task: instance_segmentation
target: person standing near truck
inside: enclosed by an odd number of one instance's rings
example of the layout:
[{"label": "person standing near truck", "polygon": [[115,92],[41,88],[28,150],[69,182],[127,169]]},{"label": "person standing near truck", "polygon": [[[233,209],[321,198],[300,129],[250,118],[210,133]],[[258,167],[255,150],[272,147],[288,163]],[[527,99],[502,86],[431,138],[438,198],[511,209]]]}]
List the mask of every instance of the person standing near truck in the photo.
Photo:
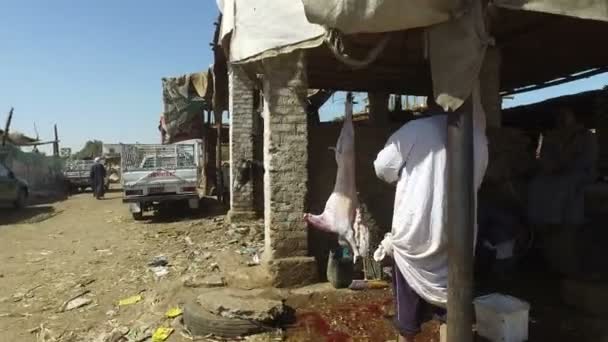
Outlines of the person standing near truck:
[{"label": "person standing near truck", "polygon": [[95,160],[90,172],[91,184],[95,198],[99,200],[104,197],[105,193],[104,180],[106,176],[106,170],[99,157],[98,156]]}]

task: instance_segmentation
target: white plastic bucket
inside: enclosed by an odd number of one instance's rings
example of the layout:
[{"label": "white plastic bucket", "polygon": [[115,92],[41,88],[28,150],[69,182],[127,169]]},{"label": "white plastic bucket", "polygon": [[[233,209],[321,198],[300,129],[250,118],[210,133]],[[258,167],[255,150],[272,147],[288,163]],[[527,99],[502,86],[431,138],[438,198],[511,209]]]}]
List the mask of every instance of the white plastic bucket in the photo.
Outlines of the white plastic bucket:
[{"label": "white plastic bucket", "polygon": [[511,296],[496,293],[476,298],[474,304],[477,323],[477,331],[479,335],[495,342],[522,342],[528,340],[528,326],[530,305],[526,302]]}]

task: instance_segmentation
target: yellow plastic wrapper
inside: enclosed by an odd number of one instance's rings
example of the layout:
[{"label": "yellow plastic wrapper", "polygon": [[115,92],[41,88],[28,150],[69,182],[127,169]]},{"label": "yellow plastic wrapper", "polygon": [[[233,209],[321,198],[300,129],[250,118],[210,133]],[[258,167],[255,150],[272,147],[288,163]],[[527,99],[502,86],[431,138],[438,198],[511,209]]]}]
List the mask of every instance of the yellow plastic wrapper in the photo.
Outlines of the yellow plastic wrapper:
[{"label": "yellow plastic wrapper", "polygon": [[388,288],[389,286],[389,285],[386,281],[380,280],[369,280],[368,283],[369,288],[372,289],[381,289]]},{"label": "yellow plastic wrapper", "polygon": [[174,318],[179,316],[182,315],[183,311],[179,308],[175,307],[177,308],[172,308],[167,311],[165,315],[169,318]]},{"label": "yellow plastic wrapper", "polygon": [[119,306],[123,306],[135,304],[139,302],[143,299],[141,295],[136,295],[120,300],[118,303]]},{"label": "yellow plastic wrapper", "polygon": [[165,342],[174,330],[173,328],[163,327],[158,327],[152,336],[152,342]]}]

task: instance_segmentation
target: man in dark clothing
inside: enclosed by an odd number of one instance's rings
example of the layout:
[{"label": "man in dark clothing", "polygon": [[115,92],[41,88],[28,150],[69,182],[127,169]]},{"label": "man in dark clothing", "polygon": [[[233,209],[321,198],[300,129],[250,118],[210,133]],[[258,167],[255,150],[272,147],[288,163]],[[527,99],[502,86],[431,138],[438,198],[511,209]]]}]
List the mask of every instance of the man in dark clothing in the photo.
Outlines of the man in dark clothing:
[{"label": "man in dark clothing", "polygon": [[106,169],[100,161],[100,157],[96,157],[94,165],[91,167],[90,176],[91,180],[91,184],[95,198],[100,199],[104,197],[105,193],[105,186],[104,186],[106,174]]}]

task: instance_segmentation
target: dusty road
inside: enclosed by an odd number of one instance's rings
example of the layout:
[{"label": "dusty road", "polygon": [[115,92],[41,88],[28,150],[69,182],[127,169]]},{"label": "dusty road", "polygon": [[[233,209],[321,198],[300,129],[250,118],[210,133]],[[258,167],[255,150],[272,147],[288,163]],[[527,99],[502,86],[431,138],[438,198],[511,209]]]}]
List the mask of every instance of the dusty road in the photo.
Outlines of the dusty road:
[{"label": "dusty road", "polygon": [[[9,210],[0,212],[0,341],[94,341],[97,336],[118,327],[142,330],[172,323],[164,315],[168,309],[178,306],[189,291],[182,285],[184,277],[195,274],[205,274],[217,271],[213,263],[217,253],[226,250],[239,256],[240,250],[251,247],[251,242],[260,236],[237,236],[230,247],[219,247],[213,240],[227,240],[222,216],[175,218],[154,221],[134,222],[120,199],[120,193],[109,193],[106,200],[97,201],[89,193],[76,195],[65,201],[51,205],[34,207],[18,214]],[[150,271],[148,264],[153,256],[164,255],[169,259],[168,274],[160,278]],[[82,297],[91,302],[82,307],[62,312],[63,304],[73,297],[86,292]],[[144,299],[139,303],[118,308],[118,300],[140,294]],[[168,341],[180,341],[184,338],[176,331]]]},{"label": "dusty road", "polygon": [[[106,200],[98,201],[89,193],[74,196],[63,202],[29,208],[22,212],[0,211],[0,342],[80,342],[135,341],[161,326],[176,328],[167,341],[172,342],[193,341],[182,333],[183,327],[176,319],[166,318],[168,309],[182,306],[185,301],[194,298],[198,290],[188,285],[212,274],[224,276],[234,268],[251,262],[253,254],[261,254],[263,250],[263,228],[259,222],[243,226],[235,226],[224,222],[224,214],[219,206],[204,202],[198,216],[182,212],[171,212],[173,217],[164,215],[148,221],[134,222],[120,199],[120,192],[108,193]],[[355,292],[335,292],[327,283],[324,292],[293,298],[287,303],[297,310],[298,322],[285,332],[274,332],[269,336],[255,336],[253,341],[331,341],[389,341],[394,339],[395,333],[385,314],[392,308],[390,290]],[[150,269],[149,263],[157,255],[165,255],[169,262],[167,275],[158,278]],[[427,327],[423,342],[437,341],[437,325]],[[119,300],[141,294],[141,302],[119,307]],[[129,332],[128,339],[111,339],[112,331]],[[84,305],[67,311],[65,303],[74,304],[73,297]],[[220,341],[216,337],[199,341]]]}]

